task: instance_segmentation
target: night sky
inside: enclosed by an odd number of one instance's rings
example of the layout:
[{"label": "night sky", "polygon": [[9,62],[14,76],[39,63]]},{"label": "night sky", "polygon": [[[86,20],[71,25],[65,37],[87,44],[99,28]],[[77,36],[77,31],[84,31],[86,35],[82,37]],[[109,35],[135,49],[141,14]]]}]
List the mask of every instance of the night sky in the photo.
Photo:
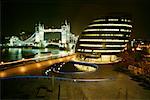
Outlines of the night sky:
[{"label": "night sky", "polygon": [[63,24],[64,20],[67,19],[71,24],[71,32],[76,34],[80,34],[84,29],[93,19],[98,18],[109,13],[115,12],[119,12],[128,13],[132,15],[134,28],[133,31],[133,37],[150,39],[150,9],[150,4],[149,0],[1,0],[1,33],[2,37],[5,36],[9,36],[13,35],[18,34],[22,31],[24,31],[27,33],[33,34],[34,30],[34,25],[39,22],[44,23],[46,28],[50,27],[54,27],[59,28],[61,24]]}]

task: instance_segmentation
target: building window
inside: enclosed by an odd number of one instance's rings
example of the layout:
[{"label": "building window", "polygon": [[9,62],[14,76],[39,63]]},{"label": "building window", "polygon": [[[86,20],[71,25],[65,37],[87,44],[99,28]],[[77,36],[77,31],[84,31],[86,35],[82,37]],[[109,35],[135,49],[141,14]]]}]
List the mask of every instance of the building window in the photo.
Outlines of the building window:
[{"label": "building window", "polygon": [[89,27],[98,26],[120,26],[131,27],[132,29],[132,25],[126,24],[91,24],[93,25],[89,25]]},{"label": "building window", "polygon": [[108,21],[118,21],[118,19],[108,19]]},{"label": "building window", "polygon": [[[87,47],[103,47],[103,45],[97,44],[80,44],[80,46]],[[125,45],[105,45],[105,47],[125,47]]]},{"label": "building window", "polygon": [[107,21],[104,19],[97,19],[99,20],[94,20],[94,22]]},{"label": "building window", "polygon": [[84,30],[84,32],[93,31],[119,31],[119,29],[88,29]]},{"label": "building window", "polygon": [[78,41],[84,41],[97,42],[125,42],[123,41],[127,42],[129,40],[125,40],[113,39],[81,39]]},{"label": "building window", "polygon": [[113,52],[120,52],[122,50],[93,50],[93,52],[98,52],[105,53],[103,52],[107,53],[110,52],[108,53]]}]

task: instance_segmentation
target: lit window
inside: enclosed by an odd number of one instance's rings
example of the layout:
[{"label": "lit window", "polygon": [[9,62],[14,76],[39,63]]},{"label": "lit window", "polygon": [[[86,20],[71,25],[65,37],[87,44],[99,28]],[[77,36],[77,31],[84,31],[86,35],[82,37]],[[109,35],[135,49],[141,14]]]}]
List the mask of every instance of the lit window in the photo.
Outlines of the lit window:
[{"label": "lit window", "polygon": [[121,50],[93,50],[93,52],[100,52],[104,53],[111,52],[121,52]]},{"label": "lit window", "polygon": [[132,27],[132,25],[126,24],[91,24],[93,25],[89,25],[89,27],[96,26],[123,26],[128,27]]},{"label": "lit window", "polygon": [[126,37],[130,37],[130,35],[126,35]]},{"label": "lit window", "polygon": [[131,32],[131,30],[125,29],[120,29],[121,32]]},{"label": "lit window", "polygon": [[88,31],[99,31],[99,29],[88,29],[84,30],[85,32]]},{"label": "lit window", "polygon": [[107,21],[104,19],[97,19],[99,20],[94,20],[94,22]]},{"label": "lit window", "polygon": [[92,50],[85,49],[84,52],[92,52]]},{"label": "lit window", "polygon": [[129,40],[125,40],[125,42],[129,42]]},{"label": "lit window", "polygon": [[88,29],[84,30],[85,32],[92,31],[119,31],[119,29]]},{"label": "lit window", "polygon": [[100,36],[123,36],[123,34],[100,34]]},{"label": "lit window", "polygon": [[99,36],[101,34],[85,34],[82,36]]},{"label": "lit window", "polygon": [[102,47],[102,45],[94,44],[80,44],[80,46],[87,47]]},{"label": "lit window", "polygon": [[121,21],[126,22],[131,22],[131,20],[123,19],[121,19]]},{"label": "lit window", "polygon": [[81,39],[78,41],[84,41],[97,42],[125,42],[123,41],[128,42],[128,40],[124,40],[112,39]]},{"label": "lit window", "polygon": [[131,22],[131,20],[127,20],[127,22]]},{"label": "lit window", "polygon": [[125,47],[125,45],[106,45],[106,47]]},{"label": "lit window", "polygon": [[78,51],[81,51],[81,49],[78,49]]},{"label": "lit window", "polygon": [[108,19],[108,21],[118,21],[118,19]]},{"label": "lit window", "polygon": [[44,32],[62,32],[64,30],[60,29],[44,29]]},{"label": "lit window", "polygon": [[[103,47],[103,45],[95,44],[80,44],[80,46],[87,47]],[[125,47],[125,45],[105,45],[105,47]]]},{"label": "lit window", "polygon": [[121,21],[124,21],[124,19],[121,19]]}]

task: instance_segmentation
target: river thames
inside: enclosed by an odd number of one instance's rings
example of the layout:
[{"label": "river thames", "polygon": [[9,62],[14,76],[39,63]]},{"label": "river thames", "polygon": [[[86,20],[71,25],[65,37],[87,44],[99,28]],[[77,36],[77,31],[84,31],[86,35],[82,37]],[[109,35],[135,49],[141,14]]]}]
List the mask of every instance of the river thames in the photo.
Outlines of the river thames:
[{"label": "river thames", "polygon": [[51,52],[53,54],[59,54],[60,52],[64,52],[58,49],[54,49],[50,48],[39,49],[25,48],[3,48],[5,49],[0,49],[0,62],[8,62],[13,61],[20,60],[24,58],[34,58],[38,53],[43,52]]}]

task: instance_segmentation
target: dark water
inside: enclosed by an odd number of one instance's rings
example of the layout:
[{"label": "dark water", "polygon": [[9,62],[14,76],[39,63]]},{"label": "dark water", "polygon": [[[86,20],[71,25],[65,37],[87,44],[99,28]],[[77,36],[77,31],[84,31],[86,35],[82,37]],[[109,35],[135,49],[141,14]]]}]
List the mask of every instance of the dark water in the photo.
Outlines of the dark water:
[{"label": "dark water", "polygon": [[60,50],[56,49],[49,49],[47,48],[43,49],[39,49],[25,48],[6,48],[4,49],[0,49],[0,61],[6,62],[11,61],[19,60],[23,58],[33,58],[37,53],[42,52],[53,52],[51,53],[55,54],[59,53]]}]

